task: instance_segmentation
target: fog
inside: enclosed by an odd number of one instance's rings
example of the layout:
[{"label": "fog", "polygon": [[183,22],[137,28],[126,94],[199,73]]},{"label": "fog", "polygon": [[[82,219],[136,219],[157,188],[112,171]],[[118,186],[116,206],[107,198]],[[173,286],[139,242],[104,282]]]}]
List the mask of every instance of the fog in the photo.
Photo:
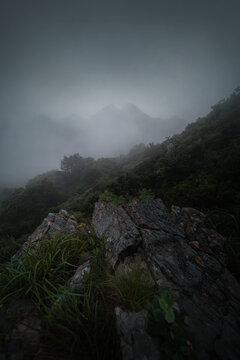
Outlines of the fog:
[{"label": "fog", "polygon": [[0,181],[4,185],[22,184],[31,177],[46,170],[59,167],[62,156],[77,152],[84,156],[113,156],[126,151],[137,142],[162,141],[165,137],[182,130],[184,125],[209,112],[212,105],[229,95],[240,82],[240,24],[239,20],[240,4],[239,0],[211,0],[205,1],[181,0],[120,0],[85,1],[69,0],[0,0]]},{"label": "fog", "polygon": [[1,145],[2,164],[1,165],[4,170],[2,173],[2,182],[9,183],[9,185],[22,184],[28,179],[39,173],[59,167],[62,156],[78,153],[85,157],[111,157],[126,153],[131,149],[133,145],[141,143],[160,142],[178,130],[180,131],[184,129],[186,122],[180,118],[174,117],[166,119],[152,118],[143,112],[133,104],[126,104],[123,108],[118,108],[112,104],[108,106],[91,116],[84,118],[74,115],[64,118],[57,119],[45,116],[39,116],[30,120],[22,119],[19,123],[19,127],[14,121],[2,122],[1,127],[2,140]]}]

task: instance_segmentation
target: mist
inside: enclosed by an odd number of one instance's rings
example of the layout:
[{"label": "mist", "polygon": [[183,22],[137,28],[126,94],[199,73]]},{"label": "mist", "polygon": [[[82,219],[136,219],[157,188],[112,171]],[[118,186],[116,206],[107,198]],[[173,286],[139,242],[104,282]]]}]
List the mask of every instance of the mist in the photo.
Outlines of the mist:
[{"label": "mist", "polygon": [[160,142],[166,137],[182,130],[186,124],[209,112],[212,105],[229,95],[240,82],[240,25],[239,20],[240,4],[238,0],[186,1],[135,0],[131,1],[82,1],[70,0],[34,1],[0,0],[0,43],[1,47],[0,68],[0,184],[15,185],[22,184],[35,175],[54,168],[59,168],[62,157],[77,152],[82,156],[114,156],[126,152],[136,143]]},{"label": "mist", "polygon": [[186,124],[185,120],[175,117],[165,119],[153,118],[142,112],[139,108],[132,104],[126,104],[123,108],[118,108],[113,105],[107,106],[88,118],[84,118],[74,115],[64,118],[57,119],[45,116],[39,116],[34,119],[28,120],[24,119],[19,122],[19,126],[14,122],[9,121],[1,124],[1,134],[4,134],[1,145],[2,151],[2,162],[1,167],[6,170],[2,174],[2,182],[10,185],[23,184],[32,177],[48,170],[55,169],[60,167],[60,162],[64,155],[69,155],[77,153],[84,157],[93,157],[93,158],[117,156],[121,154],[125,154],[136,144],[143,143],[147,144],[151,142],[160,142],[178,130],[182,130]]}]

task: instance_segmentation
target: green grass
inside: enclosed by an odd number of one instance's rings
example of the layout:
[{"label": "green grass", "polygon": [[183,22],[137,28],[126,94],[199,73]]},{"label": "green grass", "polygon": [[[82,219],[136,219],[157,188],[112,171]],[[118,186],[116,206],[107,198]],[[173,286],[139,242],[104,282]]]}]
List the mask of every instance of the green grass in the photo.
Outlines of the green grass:
[{"label": "green grass", "polygon": [[17,239],[12,236],[1,236],[0,239],[0,246],[1,250],[0,255],[0,270],[1,272],[3,268],[5,263],[9,260],[13,253],[16,253],[17,251],[26,240],[27,240],[27,236],[21,236],[23,237]]},{"label": "green grass", "polygon": [[[13,261],[6,263],[4,269],[0,275],[0,304],[7,304],[15,299],[32,299],[35,304],[43,324],[43,330],[42,334],[43,346],[46,352],[46,358],[58,358],[64,354],[67,358],[98,359],[117,358],[118,353],[115,332],[115,324],[114,305],[106,285],[107,267],[104,260],[104,247],[106,239],[99,240],[90,232],[86,231],[86,226],[79,226],[78,232],[74,235],[68,236],[56,236],[50,239],[43,238],[36,247],[32,247],[28,252],[22,252],[17,262]],[[91,261],[91,272],[80,293],[72,292],[70,286],[70,281],[78,266],[85,261],[87,256]]]},{"label": "green grass", "polygon": [[153,297],[151,305],[151,309],[149,313],[148,320],[148,331],[151,336],[154,337],[159,344],[161,353],[161,359],[166,360],[176,360],[193,359],[192,346],[190,342],[186,340],[186,335],[183,330],[183,320],[180,315],[173,307],[173,298],[171,292],[163,291],[160,296],[156,294]]},{"label": "green grass", "polygon": [[[44,239],[29,251],[22,252],[17,262],[8,262],[0,275],[0,291],[1,303],[5,305],[15,299],[32,299],[36,306],[42,325],[41,336],[42,340],[41,344],[42,358],[47,359],[67,359],[74,360],[80,358],[84,360],[121,359],[121,352],[115,326],[115,307],[119,306],[125,310],[132,311],[150,310],[153,297],[155,292],[154,285],[147,268],[143,267],[140,258],[136,257],[131,264],[121,264],[116,271],[111,271],[104,258],[106,239],[98,239],[93,235],[91,230],[83,224],[78,227],[78,231],[75,235],[67,236],[56,236],[51,239]],[[79,292],[73,292],[70,287],[70,281],[77,267],[86,260],[86,255],[91,263],[91,271]],[[164,324],[164,329],[170,331],[169,324]],[[173,343],[180,339],[176,338]]]},{"label": "green grass", "polygon": [[46,340],[45,345],[47,350],[53,351],[72,359],[76,359],[80,357],[83,359],[118,359],[120,352],[118,348],[118,343],[116,338],[115,325],[114,303],[112,299],[111,291],[106,287],[106,281],[108,274],[108,268],[105,262],[104,255],[105,238],[96,241],[96,239],[90,235],[89,239],[91,266],[91,273],[82,288],[80,296],[76,296],[73,294],[68,295],[67,301],[57,304],[46,313],[45,320],[46,327],[45,332],[45,336]]},{"label": "green grass", "polygon": [[46,340],[46,348],[50,349],[65,355],[65,357],[73,359],[81,357],[81,359],[118,359],[118,346],[115,331],[115,326],[114,305],[110,301],[105,291],[104,286],[92,280],[86,284],[81,297],[70,296],[67,302],[54,308],[54,311],[50,311],[46,318],[46,328],[45,332]]},{"label": "green grass", "polygon": [[5,265],[5,269],[0,276],[0,294],[1,304],[15,298],[31,298],[37,301],[42,305],[46,305],[51,302],[53,298],[63,291],[66,283],[71,277],[80,263],[83,256],[83,251],[87,250],[88,244],[86,238],[77,236],[56,236],[50,239],[43,239],[35,249],[33,247],[29,252],[23,251],[18,261],[11,261]]},{"label": "green grass", "polygon": [[146,270],[141,269],[141,263],[137,262],[133,267],[126,270],[117,271],[112,275],[108,275],[107,285],[112,291],[115,298],[115,302],[121,307],[121,306],[129,310],[136,311],[140,311],[153,295],[154,291],[153,283],[150,276]]},{"label": "green grass", "polygon": [[92,252],[92,271],[89,278],[81,292],[82,296],[78,298],[74,297],[70,297],[68,302],[57,306],[55,310],[50,312],[47,316],[47,338],[51,340],[50,343],[55,350],[67,355],[74,359],[80,357],[83,359],[118,359],[120,355],[119,345],[116,337],[115,322],[115,314],[114,310],[117,305],[129,310],[140,310],[152,297],[154,292],[153,285],[150,280],[148,275],[141,270],[140,263],[135,264],[132,269],[124,273],[117,272],[110,274],[109,269],[105,262],[103,249],[105,242],[104,238]]}]

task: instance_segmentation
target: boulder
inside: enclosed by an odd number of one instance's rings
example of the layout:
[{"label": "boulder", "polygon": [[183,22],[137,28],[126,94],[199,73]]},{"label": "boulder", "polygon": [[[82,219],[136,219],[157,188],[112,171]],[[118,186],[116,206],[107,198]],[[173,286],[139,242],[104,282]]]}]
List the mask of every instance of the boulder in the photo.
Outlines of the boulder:
[{"label": "boulder", "polygon": [[204,224],[205,215],[195,209],[174,207],[170,214],[161,199],[140,201],[136,200],[119,207],[105,202],[96,203],[93,215],[92,224],[99,237],[107,236],[106,256],[110,265],[116,268],[127,256],[137,254],[140,248],[146,263],[160,292],[167,289],[172,292],[176,303],[184,316],[184,327],[193,346],[194,353],[197,359],[212,360],[240,359],[240,285],[226,267],[225,258],[223,251],[224,239],[221,235],[212,230],[207,229]]},{"label": "boulder", "polygon": [[90,273],[91,269],[90,261],[89,260],[79,266],[76,271],[70,283],[70,286],[73,291],[80,291],[86,278],[87,278]]},{"label": "boulder", "polygon": [[37,244],[41,239],[45,237],[49,238],[52,236],[59,234],[70,234],[76,232],[77,222],[74,216],[70,215],[66,210],[60,210],[59,213],[49,213],[47,217],[43,221],[40,226],[38,226],[34,232],[29,236],[27,241],[23,244],[22,248],[11,258],[15,261],[19,258],[22,250],[27,251],[31,251]]},{"label": "boulder", "polygon": [[[41,322],[39,314],[38,315],[36,304],[30,300],[26,299],[20,300],[17,299],[12,301],[12,303],[3,306],[0,310],[0,333],[6,334],[3,339],[2,350],[0,350],[0,358],[21,360],[26,359],[33,359],[35,355],[40,349],[41,331]],[[34,254],[34,250],[41,240],[46,237],[49,238],[52,236],[59,234],[70,234],[76,231],[77,223],[75,217],[68,214],[67,210],[62,210],[58,213],[49,213],[40,226],[29,236],[27,241],[23,245],[21,249],[11,259],[17,263],[19,261],[19,257],[22,251],[26,251],[30,254]],[[80,270],[81,266],[77,269],[71,283],[71,290],[78,290],[83,281],[83,275],[84,271],[90,271],[90,263],[85,263],[85,269]],[[60,297],[59,302],[63,301]]]}]

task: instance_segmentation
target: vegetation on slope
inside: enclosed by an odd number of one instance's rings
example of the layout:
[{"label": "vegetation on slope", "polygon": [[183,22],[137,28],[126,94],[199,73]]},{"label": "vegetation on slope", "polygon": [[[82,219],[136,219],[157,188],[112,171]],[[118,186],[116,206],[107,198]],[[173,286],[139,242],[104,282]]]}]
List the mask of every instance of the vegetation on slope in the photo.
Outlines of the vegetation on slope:
[{"label": "vegetation on slope", "polygon": [[183,133],[167,139],[161,144],[137,145],[128,155],[115,158],[101,159],[83,158],[77,154],[63,158],[61,165],[62,170],[32,180],[25,189],[18,189],[2,202],[2,210],[0,218],[0,233],[4,236],[14,236],[18,238],[34,229],[49,211],[64,208],[72,213],[79,219],[86,219],[91,217],[94,204],[99,198],[119,204],[135,197],[160,197],[168,206],[172,204],[195,207],[207,213],[209,225],[227,237],[226,249],[230,257],[229,264],[230,268],[236,275],[240,276],[240,192],[239,188],[240,178],[240,90],[238,87],[229,98],[216,104],[208,115],[187,126]]},{"label": "vegetation on slope", "polygon": [[[77,232],[72,235],[58,235],[50,239],[44,238],[30,250],[21,252],[17,261],[12,260],[7,262],[0,273],[0,315],[4,316],[5,306],[12,302],[24,299],[31,300],[41,321],[41,351],[40,358],[45,359],[98,359],[122,359],[115,327],[115,307],[119,306],[125,310],[139,311],[143,309],[149,314],[149,331],[160,342],[164,358],[169,360],[173,358],[179,359],[190,358],[191,350],[182,334],[182,320],[173,308],[173,302],[170,294],[158,293],[147,272],[143,272],[138,261],[126,271],[111,271],[105,262],[104,253],[105,239],[100,240],[95,237],[91,229],[80,225]],[[77,289],[71,289],[70,281],[78,266],[84,263],[88,259],[91,263],[91,270],[89,274],[85,274],[81,287]],[[0,344],[4,348],[6,334],[2,326],[0,330]],[[14,316],[20,316],[15,314],[11,319],[14,323]]]}]

